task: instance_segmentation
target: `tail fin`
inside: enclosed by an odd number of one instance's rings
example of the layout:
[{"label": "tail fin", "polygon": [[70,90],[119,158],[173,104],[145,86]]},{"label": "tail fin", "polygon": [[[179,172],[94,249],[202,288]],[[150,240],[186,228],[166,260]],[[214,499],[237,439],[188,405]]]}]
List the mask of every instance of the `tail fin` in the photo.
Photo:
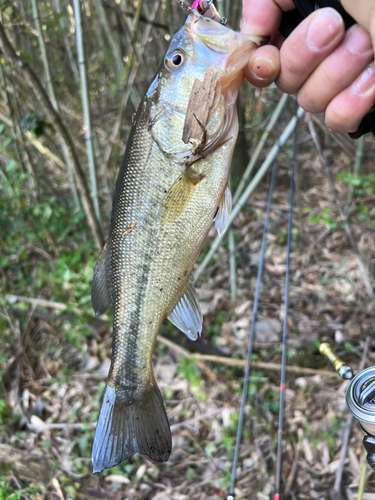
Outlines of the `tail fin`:
[{"label": "tail fin", "polygon": [[107,385],[93,442],[92,456],[93,472],[95,473],[115,466],[122,461],[128,458],[137,452],[146,455],[151,459],[158,462],[167,461],[171,451],[171,433],[160,390],[154,381],[152,389],[144,393],[139,400],[130,401],[121,394],[116,394],[116,390]]}]

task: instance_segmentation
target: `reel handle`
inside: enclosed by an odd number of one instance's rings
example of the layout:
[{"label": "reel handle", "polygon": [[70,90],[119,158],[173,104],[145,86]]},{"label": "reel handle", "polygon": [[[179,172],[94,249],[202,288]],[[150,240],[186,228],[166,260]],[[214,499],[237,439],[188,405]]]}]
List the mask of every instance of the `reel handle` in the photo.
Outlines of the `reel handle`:
[{"label": "reel handle", "polygon": [[348,380],[352,379],[354,375],[352,369],[343,361],[335,354],[330,344],[325,342],[320,345],[319,350],[321,354],[323,354],[327,359],[333,366],[340,377],[344,380]]}]

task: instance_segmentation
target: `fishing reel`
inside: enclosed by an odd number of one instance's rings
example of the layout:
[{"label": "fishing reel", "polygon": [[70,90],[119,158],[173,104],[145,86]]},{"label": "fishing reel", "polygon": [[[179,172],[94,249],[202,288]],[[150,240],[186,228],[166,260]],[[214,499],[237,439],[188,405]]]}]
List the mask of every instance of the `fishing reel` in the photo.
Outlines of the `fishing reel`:
[{"label": "fishing reel", "polygon": [[336,355],[328,343],[322,343],[319,349],[322,354],[332,363],[336,371],[341,378],[345,380],[351,380],[347,388],[346,395],[346,402],[348,409],[359,422],[363,430],[366,434],[363,439],[363,445],[367,453],[367,461],[370,467],[375,471],[375,366],[364,369],[355,376],[351,368]]}]

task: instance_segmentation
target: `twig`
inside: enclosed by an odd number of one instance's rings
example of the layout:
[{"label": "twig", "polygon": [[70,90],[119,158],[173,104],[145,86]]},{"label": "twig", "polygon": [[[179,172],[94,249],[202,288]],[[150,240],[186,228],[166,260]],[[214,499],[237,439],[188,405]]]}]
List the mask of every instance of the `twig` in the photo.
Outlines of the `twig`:
[{"label": "twig", "polygon": [[343,151],[350,160],[354,160],[355,154],[354,150],[351,144],[348,144],[342,136],[344,135],[330,132],[320,118],[316,115],[310,113],[310,117],[316,125],[318,125],[323,132],[333,139],[333,140]]},{"label": "twig", "polygon": [[[56,431],[69,429],[70,430],[80,430],[84,429],[93,430],[96,428],[97,423],[87,423],[83,422],[79,423],[51,423],[45,422],[35,416],[31,417],[31,421],[28,425],[29,429],[35,432],[39,433],[44,432],[50,430],[54,430]],[[222,413],[223,409],[221,408],[202,414],[197,417],[180,422],[171,426],[171,430],[172,432],[182,427],[197,423],[201,420],[209,418]]]},{"label": "twig", "polygon": [[[338,496],[340,496],[341,484],[344,467],[350,435],[353,421],[354,418],[351,412],[348,417],[347,424],[343,435],[343,439],[340,456],[340,461],[335,480],[333,491]],[[364,347],[362,359],[359,368],[359,372],[363,370],[364,368],[370,343],[370,337],[367,337],[365,347]]]},{"label": "twig", "polygon": [[[180,355],[189,359],[194,359],[198,361],[207,361],[230,366],[242,367],[246,367],[246,360],[212,355],[194,354],[191,353],[182,347],[159,335],[156,339],[161,343],[172,349]],[[333,378],[337,377],[337,373],[328,371],[296,366],[292,365],[287,365],[287,371],[291,373],[295,373],[313,376],[316,375],[325,376]],[[275,371],[281,371],[281,364],[273,363],[252,361],[252,366],[258,368]]]},{"label": "twig", "polygon": [[[6,294],[5,297],[10,303],[21,302],[28,303],[36,307],[40,307],[51,308],[57,310],[68,311],[80,316],[88,315],[85,312],[74,307],[69,307],[63,303],[49,301],[44,299],[40,299],[23,296],[12,295],[10,294]],[[101,318],[103,320],[108,320],[108,317],[106,315],[102,315]]]},{"label": "twig", "polygon": [[366,482],[367,471],[367,467],[368,467],[366,458],[367,454],[368,453],[364,450],[362,455],[361,468],[359,484],[358,488],[357,499],[355,500],[362,500]]},{"label": "twig", "polygon": [[[358,177],[362,163],[364,151],[365,135],[363,135],[358,139],[355,157],[355,161],[353,169],[353,175]],[[353,185],[350,185],[349,188],[348,197],[348,201],[351,201],[353,197]]]},{"label": "twig", "polygon": [[[181,356],[198,361],[206,361],[230,366],[245,367],[247,360],[237,359],[227,357],[211,355],[193,354],[182,347],[169,340],[164,337],[159,335],[156,340],[165,345]],[[21,296],[6,294],[5,297],[10,303],[19,302],[23,302],[28,303],[37,307],[45,307],[64,311],[68,310],[77,315],[83,316],[88,314],[74,307],[68,308],[66,304],[62,303],[49,301],[44,299],[39,299]],[[334,378],[338,377],[335,372],[304,367],[288,365],[286,370],[291,373],[302,374],[312,376],[316,375]],[[258,368],[276,371],[281,371],[281,365],[276,363],[261,362],[253,361],[251,366]],[[102,321],[109,320],[105,314],[101,316]]]},{"label": "twig", "polygon": [[322,163],[327,175],[334,200],[340,214],[341,218],[344,223],[345,229],[357,261],[358,266],[368,294],[371,300],[375,298],[368,274],[364,264],[361,258],[350,227],[348,223],[348,220],[342,209],[337,191],[335,187],[328,163],[324,155],[311,117],[311,115],[307,115],[307,119],[311,134],[314,142],[319,154]]}]

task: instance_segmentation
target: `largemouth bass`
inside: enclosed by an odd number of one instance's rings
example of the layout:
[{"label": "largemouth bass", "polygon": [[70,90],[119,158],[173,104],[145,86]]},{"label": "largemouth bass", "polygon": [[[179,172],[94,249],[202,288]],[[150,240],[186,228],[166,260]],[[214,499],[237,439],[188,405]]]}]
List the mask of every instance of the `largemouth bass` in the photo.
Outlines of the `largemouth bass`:
[{"label": "largemouth bass", "polygon": [[152,372],[152,354],[158,331],[164,319],[168,318],[191,339],[195,340],[202,330],[202,316],[190,275],[208,232],[214,221],[220,233],[225,230],[231,205],[227,179],[238,130],[236,107],[237,94],[243,79],[243,71],[256,37],[239,34],[210,19],[201,18],[194,9],[184,25],[173,38],[162,65],[139,107],[135,116],[122,165],[117,179],[109,237],[95,268],[92,289],[92,304],[97,318],[113,303],[113,348],[110,370],[94,439],[92,455],[93,471],[97,472],[114,466],[139,451],[155,461],[167,461],[171,450],[171,433],[162,398]]}]

